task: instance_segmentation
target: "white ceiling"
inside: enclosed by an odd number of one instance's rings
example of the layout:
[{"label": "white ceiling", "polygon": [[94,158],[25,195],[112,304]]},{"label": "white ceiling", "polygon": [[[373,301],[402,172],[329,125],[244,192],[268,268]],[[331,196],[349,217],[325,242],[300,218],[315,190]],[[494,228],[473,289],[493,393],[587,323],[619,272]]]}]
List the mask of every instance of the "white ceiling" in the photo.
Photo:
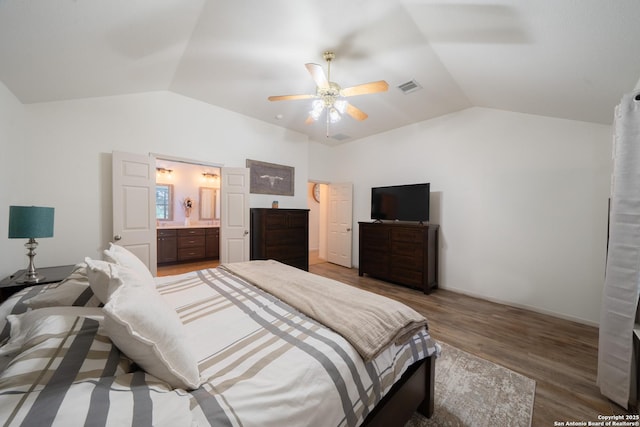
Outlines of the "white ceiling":
[{"label": "white ceiling", "polygon": [[[640,0],[466,0],[462,2],[419,0],[216,0],[0,0],[0,80],[24,103],[30,103],[161,90],[168,90],[309,135],[312,139],[334,145],[340,141],[326,137],[326,123],[303,124],[310,109],[310,100],[268,102],[268,95],[315,93],[315,85],[303,64],[310,62],[323,64],[322,51],[336,51],[330,78],[345,87],[383,79],[391,85],[388,92],[348,98],[370,117],[361,123],[348,117],[330,128],[330,135],[346,135],[348,141],[414,123],[473,106],[486,107],[607,124],[612,122],[613,110],[623,94],[633,89],[640,78]],[[396,86],[415,78],[423,89],[404,95]]]}]

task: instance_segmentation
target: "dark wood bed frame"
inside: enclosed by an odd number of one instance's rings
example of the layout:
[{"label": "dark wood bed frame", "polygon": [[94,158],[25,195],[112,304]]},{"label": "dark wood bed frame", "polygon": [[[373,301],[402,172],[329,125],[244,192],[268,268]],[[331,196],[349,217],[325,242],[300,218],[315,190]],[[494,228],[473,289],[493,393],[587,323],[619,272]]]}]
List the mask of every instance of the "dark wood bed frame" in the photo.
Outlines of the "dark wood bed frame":
[{"label": "dark wood bed frame", "polygon": [[399,381],[395,383],[391,389],[367,417],[361,427],[379,427],[404,426],[416,410],[427,418],[432,417],[434,410],[434,396],[435,374],[436,354],[415,363],[408,368]]}]

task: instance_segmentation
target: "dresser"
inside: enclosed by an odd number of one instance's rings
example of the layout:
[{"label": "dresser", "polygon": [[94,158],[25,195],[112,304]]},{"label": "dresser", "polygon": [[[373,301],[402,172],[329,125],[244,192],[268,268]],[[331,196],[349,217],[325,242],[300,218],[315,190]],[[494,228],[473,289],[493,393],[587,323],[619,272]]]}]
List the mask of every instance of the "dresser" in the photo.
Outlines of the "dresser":
[{"label": "dresser", "polygon": [[359,222],[359,276],[367,275],[422,290],[426,294],[437,287],[438,271],[438,232],[439,226],[435,224],[408,224]]},{"label": "dresser", "polygon": [[250,243],[250,260],[257,260],[273,259],[292,266],[308,271],[309,257],[309,209],[285,209],[251,208],[250,215],[251,238]]}]

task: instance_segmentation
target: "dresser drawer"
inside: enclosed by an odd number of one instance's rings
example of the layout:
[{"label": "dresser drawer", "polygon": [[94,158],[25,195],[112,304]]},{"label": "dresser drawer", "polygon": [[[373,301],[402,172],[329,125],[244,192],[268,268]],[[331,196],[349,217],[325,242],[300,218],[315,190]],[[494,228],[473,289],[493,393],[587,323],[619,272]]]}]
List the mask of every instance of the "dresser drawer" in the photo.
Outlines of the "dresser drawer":
[{"label": "dresser drawer", "polygon": [[289,245],[281,245],[277,246],[270,246],[265,249],[265,259],[273,259],[280,260],[286,258],[302,257],[305,256],[305,248],[299,245],[296,247]]},{"label": "dresser drawer", "polygon": [[276,245],[286,245],[305,246],[307,242],[303,239],[301,239],[300,231],[293,229],[281,229],[279,230],[267,230],[265,233],[265,241],[267,246]]},{"label": "dresser drawer", "polygon": [[304,257],[294,258],[284,258],[281,260],[278,260],[283,263],[303,270],[308,271],[308,258],[303,256]]},{"label": "dresser drawer", "polygon": [[303,214],[289,214],[288,217],[287,223],[289,228],[295,228],[299,229],[302,228],[306,228],[308,225],[308,215],[306,212]]},{"label": "dresser drawer", "polygon": [[391,276],[393,280],[404,284],[412,287],[421,288],[423,287],[423,271],[410,270],[393,266],[391,269]]},{"label": "dresser drawer", "polygon": [[383,225],[375,224],[371,224],[373,225],[361,226],[362,231],[363,229],[362,235],[372,239],[379,239],[388,240],[390,235],[389,228]]},{"label": "dresser drawer", "polygon": [[158,228],[157,231],[157,237],[175,237],[176,235],[176,230],[174,229],[164,229]]},{"label": "dresser drawer", "polygon": [[203,236],[205,235],[205,229],[203,228],[185,228],[183,229],[178,229],[177,232],[178,237]]},{"label": "dresser drawer", "polygon": [[285,213],[273,212],[268,215],[264,217],[264,226],[266,230],[273,229],[279,229],[287,227],[287,218]]},{"label": "dresser drawer", "polygon": [[285,212],[274,212],[267,216],[264,220],[265,229],[270,230],[276,229],[297,228],[306,228],[308,224],[308,215],[306,212],[303,214],[296,214]]},{"label": "dresser drawer", "polygon": [[205,249],[204,245],[200,247],[196,247],[178,248],[178,258],[180,261],[194,259],[201,259],[205,257]]},{"label": "dresser drawer", "polygon": [[412,229],[410,228],[391,228],[391,241],[408,242],[423,242],[424,234],[422,230],[417,228]]},{"label": "dresser drawer", "polygon": [[394,253],[391,257],[391,263],[394,269],[401,270],[422,270],[424,266],[423,258],[420,256],[401,256]]},{"label": "dresser drawer", "polygon": [[422,243],[413,243],[399,242],[393,241],[391,245],[391,250],[393,255],[398,256],[419,259],[423,258],[424,252]]},{"label": "dresser drawer", "polygon": [[371,275],[380,277],[385,279],[389,274],[389,264],[388,257],[383,256],[379,257],[368,256],[368,257],[360,259],[360,264],[359,268],[364,271]]},{"label": "dresser drawer", "polygon": [[205,244],[205,238],[204,234],[200,236],[178,236],[178,249],[187,248],[200,247],[200,246],[204,248]]}]

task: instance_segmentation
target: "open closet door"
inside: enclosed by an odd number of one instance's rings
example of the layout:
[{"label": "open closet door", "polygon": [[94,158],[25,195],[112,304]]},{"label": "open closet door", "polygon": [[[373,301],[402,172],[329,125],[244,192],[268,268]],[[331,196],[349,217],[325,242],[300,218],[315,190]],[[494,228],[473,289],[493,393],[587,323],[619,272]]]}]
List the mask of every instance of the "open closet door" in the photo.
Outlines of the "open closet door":
[{"label": "open closet door", "polygon": [[157,272],[157,248],[155,202],[155,160],[153,156],[113,151],[112,156],[112,186],[113,208],[113,242],[128,249],[144,262],[154,277]]},{"label": "open closet door", "polygon": [[250,223],[249,198],[249,168],[231,168],[223,167],[221,171],[221,211],[220,234],[220,263],[247,261],[250,259],[250,241],[249,237]]},{"label": "open closet door", "polygon": [[353,198],[353,187],[352,183],[328,184],[329,193],[328,200],[328,227],[327,250],[327,261],[349,268],[352,268],[352,260]]},{"label": "open closet door", "polygon": [[599,334],[598,381],[602,394],[625,408],[629,408],[629,403],[636,404],[636,368],[633,356],[634,325],[637,314],[638,300],[640,293],[640,90],[624,96],[615,113],[614,158],[610,218],[610,232]]}]

